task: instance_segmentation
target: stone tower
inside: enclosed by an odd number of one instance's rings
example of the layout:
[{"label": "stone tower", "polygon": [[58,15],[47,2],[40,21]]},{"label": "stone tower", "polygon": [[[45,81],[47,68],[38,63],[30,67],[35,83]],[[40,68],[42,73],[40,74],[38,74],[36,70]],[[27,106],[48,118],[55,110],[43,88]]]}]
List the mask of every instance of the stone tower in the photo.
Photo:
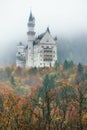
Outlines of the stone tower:
[{"label": "stone tower", "polygon": [[35,24],[35,19],[32,14],[32,12],[30,12],[30,14],[28,22],[28,33],[27,31],[28,39],[28,45],[27,56],[26,63],[26,67],[33,67],[34,65],[34,50],[33,43],[35,39],[35,34],[34,30]]},{"label": "stone tower", "polygon": [[25,46],[20,42],[17,46],[16,59],[16,66],[25,67]]}]

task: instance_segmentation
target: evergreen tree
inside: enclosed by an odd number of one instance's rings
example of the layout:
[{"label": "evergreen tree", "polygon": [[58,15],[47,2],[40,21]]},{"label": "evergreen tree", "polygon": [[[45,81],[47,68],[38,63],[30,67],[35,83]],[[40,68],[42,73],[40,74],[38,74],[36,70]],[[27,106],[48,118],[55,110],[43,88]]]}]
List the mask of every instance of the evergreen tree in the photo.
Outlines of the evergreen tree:
[{"label": "evergreen tree", "polygon": [[82,73],[83,72],[83,68],[80,62],[78,65],[78,73]]},{"label": "evergreen tree", "polygon": [[63,65],[64,69],[68,69],[68,62],[69,61],[65,60]]},{"label": "evergreen tree", "polygon": [[15,85],[15,80],[13,76],[11,76],[10,81],[13,86]]},{"label": "evergreen tree", "polygon": [[59,62],[57,61],[56,60],[54,66],[55,70],[57,70],[59,66]]},{"label": "evergreen tree", "polygon": [[73,67],[74,64],[73,61],[68,61],[66,59],[63,65],[64,69],[68,69]]}]

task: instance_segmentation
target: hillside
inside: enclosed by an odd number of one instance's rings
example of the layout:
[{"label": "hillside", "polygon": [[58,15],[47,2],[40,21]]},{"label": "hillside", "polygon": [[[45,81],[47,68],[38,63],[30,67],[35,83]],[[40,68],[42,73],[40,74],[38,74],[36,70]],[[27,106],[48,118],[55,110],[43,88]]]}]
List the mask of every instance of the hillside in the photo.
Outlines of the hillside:
[{"label": "hillside", "polygon": [[4,67],[0,67],[0,117],[0,129],[7,130],[15,130],[13,129],[20,130],[38,130],[55,130],[72,130],[70,129],[77,130],[75,129],[83,130],[87,130],[86,128],[87,124],[87,66],[79,64],[78,65],[78,66],[74,65],[72,61],[65,61],[64,64],[60,64],[60,66],[57,62],[54,67],[55,68],[37,68],[25,69],[11,65],[5,68]]}]

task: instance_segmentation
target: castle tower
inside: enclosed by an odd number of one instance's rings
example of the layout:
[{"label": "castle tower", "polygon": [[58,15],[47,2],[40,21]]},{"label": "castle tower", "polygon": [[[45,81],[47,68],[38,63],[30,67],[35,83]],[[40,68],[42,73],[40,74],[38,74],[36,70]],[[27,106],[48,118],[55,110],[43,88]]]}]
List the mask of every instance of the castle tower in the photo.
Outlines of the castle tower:
[{"label": "castle tower", "polygon": [[28,39],[28,50],[27,55],[28,53],[27,57],[26,66],[29,67],[33,67],[34,65],[34,52],[33,43],[35,39],[35,34],[34,30],[35,24],[35,19],[32,14],[32,12],[30,12],[30,14],[28,24],[28,33],[27,31]]},{"label": "castle tower", "polygon": [[25,67],[25,49],[24,45],[20,42],[17,46],[16,59],[16,66],[23,67]]}]

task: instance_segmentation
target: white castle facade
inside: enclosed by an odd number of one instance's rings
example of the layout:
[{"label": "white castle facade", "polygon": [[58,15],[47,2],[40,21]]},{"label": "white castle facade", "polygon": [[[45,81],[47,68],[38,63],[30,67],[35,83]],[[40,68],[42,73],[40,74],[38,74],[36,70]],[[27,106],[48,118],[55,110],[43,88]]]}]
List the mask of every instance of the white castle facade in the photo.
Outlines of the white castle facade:
[{"label": "white castle facade", "polygon": [[34,29],[35,25],[35,19],[32,15],[32,13],[30,13],[28,24],[28,33],[27,31],[28,39],[28,45],[26,47],[21,43],[20,42],[18,46],[17,44],[16,60],[16,66],[24,67],[28,68],[35,67],[48,67],[52,66],[53,67],[55,63],[55,61],[57,61],[58,60],[57,55],[57,38],[53,38],[50,33],[49,28],[47,28],[47,30],[43,33],[39,35],[37,36],[39,37],[35,37],[35,33]]}]

